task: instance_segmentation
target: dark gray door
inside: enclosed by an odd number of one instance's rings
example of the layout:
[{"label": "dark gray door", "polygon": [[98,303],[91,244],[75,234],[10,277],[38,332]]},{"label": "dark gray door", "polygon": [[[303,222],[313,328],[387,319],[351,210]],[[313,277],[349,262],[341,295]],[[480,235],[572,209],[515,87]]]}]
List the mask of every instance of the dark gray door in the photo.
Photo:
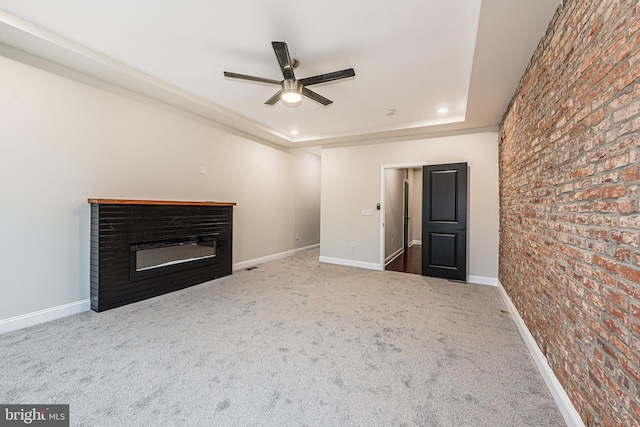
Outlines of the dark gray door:
[{"label": "dark gray door", "polygon": [[467,163],[426,166],[423,167],[423,180],[422,275],[445,278],[466,281],[467,176]]}]

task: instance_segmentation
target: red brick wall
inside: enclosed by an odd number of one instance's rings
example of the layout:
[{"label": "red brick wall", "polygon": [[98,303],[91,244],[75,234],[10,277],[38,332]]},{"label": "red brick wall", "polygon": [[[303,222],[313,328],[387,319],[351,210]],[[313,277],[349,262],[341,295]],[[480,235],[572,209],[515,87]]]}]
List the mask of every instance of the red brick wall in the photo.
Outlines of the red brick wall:
[{"label": "red brick wall", "polygon": [[640,426],[640,216],[638,200],[640,192],[640,0],[565,0],[551,23],[527,69],[500,126],[499,160],[500,176],[500,246],[499,279],[516,306],[586,425]]}]

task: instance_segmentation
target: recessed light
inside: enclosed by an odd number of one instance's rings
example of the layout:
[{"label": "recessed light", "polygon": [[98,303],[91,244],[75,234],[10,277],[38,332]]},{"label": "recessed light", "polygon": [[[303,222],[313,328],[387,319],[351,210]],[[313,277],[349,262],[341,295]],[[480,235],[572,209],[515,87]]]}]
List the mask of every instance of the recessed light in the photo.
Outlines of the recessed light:
[{"label": "recessed light", "polygon": [[392,109],[390,109],[385,112],[385,114],[388,116],[393,116],[395,114],[396,110]]},{"label": "recessed light", "polygon": [[292,130],[290,133],[292,134],[290,135],[298,135],[299,133],[300,132],[296,130]]},{"label": "recessed light", "polygon": [[445,108],[441,108],[437,110],[439,114],[440,113],[447,113],[449,111],[448,108],[444,107]]}]

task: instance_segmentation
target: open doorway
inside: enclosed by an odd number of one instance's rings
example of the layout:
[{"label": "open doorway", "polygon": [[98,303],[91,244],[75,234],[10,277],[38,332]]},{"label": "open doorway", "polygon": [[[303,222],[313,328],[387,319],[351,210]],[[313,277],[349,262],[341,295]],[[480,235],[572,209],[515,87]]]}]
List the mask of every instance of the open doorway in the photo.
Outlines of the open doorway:
[{"label": "open doorway", "polygon": [[423,163],[410,163],[412,164],[386,165],[381,166],[381,211],[380,216],[381,222],[380,245],[381,249],[380,260],[381,269],[406,272],[416,274],[421,274],[421,253],[422,189],[422,169]]},{"label": "open doorway", "polygon": [[[412,187],[411,182],[413,181],[406,178],[403,184],[403,239],[402,252],[389,262],[386,262],[385,269],[386,270],[415,274],[422,274],[422,248],[420,244],[416,244],[415,239],[412,238],[412,225],[413,214],[411,210],[413,198],[411,192]],[[412,170],[407,170],[407,175],[412,174]]]}]

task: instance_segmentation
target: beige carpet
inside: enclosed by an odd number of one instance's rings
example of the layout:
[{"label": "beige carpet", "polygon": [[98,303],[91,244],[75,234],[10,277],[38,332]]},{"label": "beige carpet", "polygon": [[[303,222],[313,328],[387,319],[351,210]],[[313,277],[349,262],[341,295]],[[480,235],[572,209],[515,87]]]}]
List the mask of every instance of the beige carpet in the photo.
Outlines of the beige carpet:
[{"label": "beige carpet", "polygon": [[88,312],[0,336],[0,403],[69,403],[72,426],[550,426],[561,426],[565,424],[495,288],[455,283],[397,272],[365,270],[317,263],[318,251],[310,251],[298,256],[275,261],[188,289],[102,313]]}]

